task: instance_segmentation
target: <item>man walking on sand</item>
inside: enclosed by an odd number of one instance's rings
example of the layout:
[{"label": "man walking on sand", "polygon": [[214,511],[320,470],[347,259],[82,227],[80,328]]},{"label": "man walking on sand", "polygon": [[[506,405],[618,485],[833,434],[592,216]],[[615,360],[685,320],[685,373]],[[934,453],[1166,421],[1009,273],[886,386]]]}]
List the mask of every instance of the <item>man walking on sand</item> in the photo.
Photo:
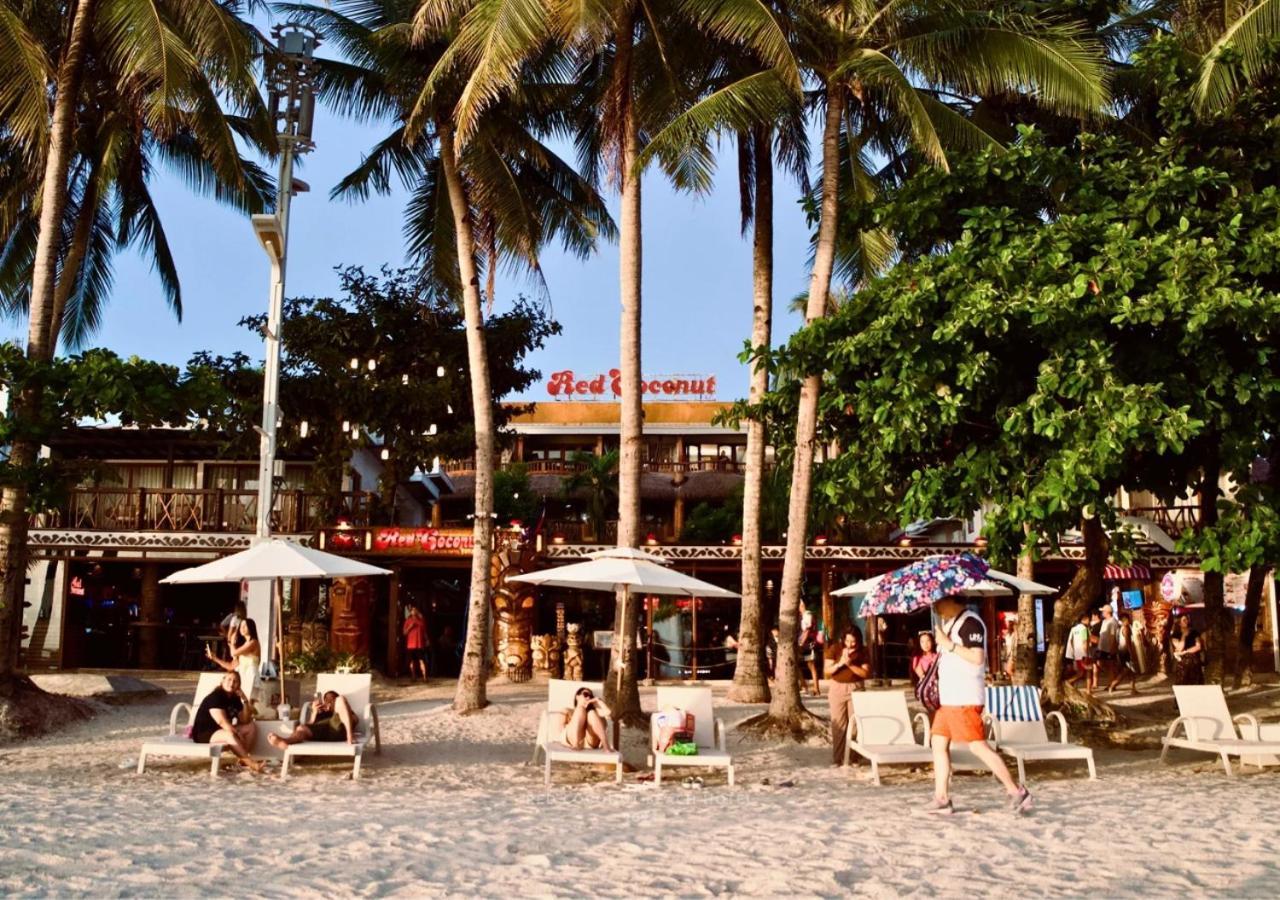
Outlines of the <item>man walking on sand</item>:
[{"label": "man walking on sand", "polygon": [[955,597],[946,597],[933,604],[943,624],[936,628],[937,650],[940,655],[938,672],[940,705],[933,718],[931,742],[934,762],[935,794],[926,811],[950,815],[954,810],[949,794],[951,774],[950,746],[954,743],[968,746],[969,750],[990,769],[1009,794],[1011,810],[1020,814],[1032,808],[1031,792],[1015,782],[1002,759],[986,742],[982,714],[985,701],[986,630],[981,618]]}]

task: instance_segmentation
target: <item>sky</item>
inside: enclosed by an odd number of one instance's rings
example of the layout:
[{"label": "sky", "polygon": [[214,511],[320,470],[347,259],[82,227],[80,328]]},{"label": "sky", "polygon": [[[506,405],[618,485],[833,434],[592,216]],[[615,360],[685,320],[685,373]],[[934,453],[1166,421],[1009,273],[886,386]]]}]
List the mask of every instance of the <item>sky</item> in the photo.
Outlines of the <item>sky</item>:
[{"label": "sky", "polygon": [[[678,374],[715,375],[718,400],[745,397],[749,372],[738,359],[751,327],[751,244],[740,234],[735,156],[731,142],[722,147],[722,166],[715,190],[704,197],[675,193],[656,170],[645,176],[643,204],[643,369],[647,377]],[[183,316],[180,323],[168,308],[148,262],[129,251],[117,256],[114,286],[101,328],[88,344],[182,366],[196,351],[246,352],[255,360],[262,359],[262,340],[236,324],[240,318],[265,311],[270,267],[246,216],[190,192],[180,179],[165,173],[153,189],[177,265],[183,292]],[[400,221],[405,199],[403,190],[355,204],[327,199],[330,188],[361,161],[362,154],[389,130],[340,119],[320,110],[314,130],[317,149],[305,158],[298,174],[312,189],[296,197],[292,208],[287,295],[332,297],[338,289],[334,266],[356,264],[372,269],[405,263]],[[616,244],[605,244],[586,262],[550,247],[542,259],[552,312],[564,330],[528,360],[544,376],[523,395],[530,400],[550,399],[544,385],[550,373],[570,368],[582,378],[605,372],[618,365],[618,256]],[[775,341],[783,338],[801,323],[799,315],[785,310],[792,297],[806,289],[809,236],[794,183],[779,175],[775,180]],[[520,292],[535,294],[534,286],[522,278],[499,278],[496,307]],[[26,321],[4,323],[0,338],[25,337]],[[611,211],[617,219],[617,196],[608,196]]]}]

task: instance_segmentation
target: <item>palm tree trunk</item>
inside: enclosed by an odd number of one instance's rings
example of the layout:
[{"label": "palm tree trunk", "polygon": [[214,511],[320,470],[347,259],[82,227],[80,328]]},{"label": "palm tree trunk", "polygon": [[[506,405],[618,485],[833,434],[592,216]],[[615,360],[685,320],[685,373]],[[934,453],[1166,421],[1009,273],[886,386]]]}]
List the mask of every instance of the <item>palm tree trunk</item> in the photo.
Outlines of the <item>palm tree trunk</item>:
[{"label": "palm tree trunk", "polygon": [[489,657],[491,570],[493,547],[494,468],[496,435],[486,342],[483,324],[474,232],[466,189],[459,171],[452,122],[438,123],[440,158],[453,214],[462,287],[475,432],[475,498],[469,608],[463,661],[453,705],[457,712],[470,712],[485,708]]},{"label": "palm tree trunk", "polygon": [[[764,422],[748,420],[742,542],[742,592],[737,661],[728,699],[738,702],[763,703],[771,699],[762,659],[763,601],[761,586],[761,500],[767,439]],[[753,257],[753,311],[751,345],[754,353],[766,352],[771,345],[773,260],[772,131],[760,125],[751,134],[754,164]],[[759,403],[768,389],[768,366],[759,359],[752,368],[748,397],[749,404]]]},{"label": "palm tree trunk", "polygon": [[1082,519],[1081,529],[1084,547],[1084,559],[1067,588],[1061,593],[1054,606],[1053,620],[1049,629],[1042,689],[1046,699],[1052,704],[1062,703],[1065,651],[1069,632],[1082,613],[1100,596],[1103,583],[1103,573],[1109,553],[1109,542],[1104,529],[1097,518]]},{"label": "palm tree trunk", "polygon": [[[641,223],[641,178],[636,164],[639,153],[638,127],[632,101],[632,65],[634,20],[629,3],[618,24],[613,78],[618,96],[621,135],[620,273],[621,322],[620,327],[620,367],[621,379],[619,479],[619,516],[617,547],[637,547],[639,542],[642,432],[641,373],[642,244]],[[620,720],[633,720],[641,714],[638,690],[636,638],[642,597],[625,598],[622,591],[618,591],[611,659],[611,674],[606,687],[607,704]]]},{"label": "palm tree trunk", "polygon": [[1241,618],[1238,639],[1234,687],[1238,689],[1252,683],[1253,655],[1253,645],[1265,584],[1268,574],[1268,567],[1264,564],[1256,564],[1250,568],[1246,590],[1244,611]]},{"label": "palm tree trunk", "polygon": [[[1035,608],[1036,598],[1028,594],[1020,594],[1017,603],[1018,620],[1016,630],[1013,683],[1019,685],[1034,685],[1037,680],[1036,636]],[[1030,580],[1034,579],[1034,565],[1030,552],[1018,556],[1016,573],[1018,577]]]},{"label": "palm tree trunk", "polygon": [[[78,0],[73,10],[66,52],[59,64],[53,112],[42,189],[39,229],[33,267],[27,357],[34,361],[48,361],[54,353],[50,338],[62,221],[67,200],[67,176],[73,149],[73,136],[76,102],[85,60],[96,0]],[[27,564],[27,489],[21,478],[36,459],[38,447],[35,442],[27,439],[13,441],[8,462],[19,478],[5,487],[0,497],[0,602],[0,678],[8,678],[16,671],[21,643],[22,612]],[[28,387],[15,399],[14,416],[27,419],[39,405],[42,391],[38,383]]]},{"label": "palm tree trunk", "polygon": [[[780,594],[779,633],[775,680],[768,716],[777,725],[795,729],[801,727],[804,712],[800,697],[798,676],[797,632],[803,580],[817,417],[821,383],[819,374],[806,375],[802,383],[797,416],[786,544]],[[806,311],[806,322],[812,322],[826,315],[834,262],[838,211],[839,137],[844,104],[842,91],[832,79],[827,82],[827,105],[823,135],[822,199],[818,235]]]}]

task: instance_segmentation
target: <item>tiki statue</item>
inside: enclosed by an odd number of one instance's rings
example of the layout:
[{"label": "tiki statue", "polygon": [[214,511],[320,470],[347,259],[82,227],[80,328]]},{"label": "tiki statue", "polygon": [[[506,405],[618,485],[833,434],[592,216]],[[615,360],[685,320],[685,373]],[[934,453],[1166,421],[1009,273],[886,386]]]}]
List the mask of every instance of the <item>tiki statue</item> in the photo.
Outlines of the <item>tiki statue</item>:
[{"label": "tiki statue", "polygon": [[560,678],[562,659],[561,645],[557,635],[534,635],[532,641],[532,651],[533,667],[535,676],[546,678]]},{"label": "tiki statue", "polygon": [[569,623],[566,628],[567,632],[566,641],[567,646],[564,652],[564,679],[571,681],[580,681],[583,677],[584,650],[580,623]]}]

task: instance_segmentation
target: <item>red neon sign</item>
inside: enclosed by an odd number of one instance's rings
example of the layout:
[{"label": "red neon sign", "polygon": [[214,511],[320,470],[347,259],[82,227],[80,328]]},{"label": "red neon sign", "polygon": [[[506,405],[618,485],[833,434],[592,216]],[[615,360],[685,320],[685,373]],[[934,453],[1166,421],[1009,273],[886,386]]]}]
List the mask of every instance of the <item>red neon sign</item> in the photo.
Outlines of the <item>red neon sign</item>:
[{"label": "red neon sign", "polygon": [[459,555],[470,555],[474,546],[474,534],[470,531],[444,531],[434,528],[406,528],[387,527],[373,529],[372,548],[374,552],[454,556]]}]

